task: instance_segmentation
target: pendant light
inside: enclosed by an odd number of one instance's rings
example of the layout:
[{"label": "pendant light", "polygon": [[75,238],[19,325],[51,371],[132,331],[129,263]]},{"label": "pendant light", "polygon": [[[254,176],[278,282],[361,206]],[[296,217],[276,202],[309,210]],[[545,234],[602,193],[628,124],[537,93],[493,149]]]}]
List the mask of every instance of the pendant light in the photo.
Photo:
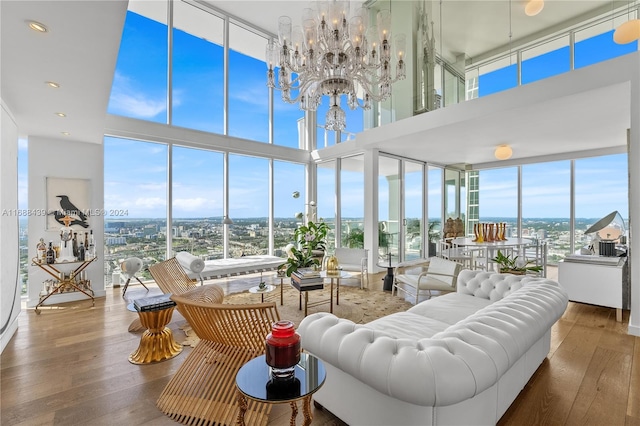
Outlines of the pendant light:
[{"label": "pendant light", "polygon": [[537,15],[543,10],[544,6],[544,0],[529,0],[525,6],[525,14],[532,17]]},{"label": "pendant light", "polygon": [[[619,26],[616,29],[613,35],[613,39],[615,43],[620,44],[627,44],[640,39],[640,19],[630,19]],[[630,17],[630,7],[628,3],[628,9],[627,13],[629,19]]]},{"label": "pendant light", "polygon": [[495,157],[499,160],[506,160],[512,157],[512,148],[507,144],[503,144],[498,146],[497,146],[494,152]]}]

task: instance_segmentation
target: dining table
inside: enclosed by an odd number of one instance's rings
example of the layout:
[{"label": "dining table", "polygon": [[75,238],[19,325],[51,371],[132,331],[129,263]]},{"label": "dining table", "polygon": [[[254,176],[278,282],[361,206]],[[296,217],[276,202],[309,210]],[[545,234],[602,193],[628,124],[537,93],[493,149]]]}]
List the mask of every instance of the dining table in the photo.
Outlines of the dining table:
[{"label": "dining table", "polygon": [[474,241],[474,237],[456,237],[448,241],[454,246],[467,248],[470,250],[477,250],[481,252],[481,257],[487,270],[489,269],[489,261],[497,255],[498,250],[503,249],[503,253],[506,251],[515,251],[517,256],[524,256],[524,249],[535,244],[535,240],[530,238],[524,238],[520,237],[514,238],[508,238],[504,240],[496,241]]}]

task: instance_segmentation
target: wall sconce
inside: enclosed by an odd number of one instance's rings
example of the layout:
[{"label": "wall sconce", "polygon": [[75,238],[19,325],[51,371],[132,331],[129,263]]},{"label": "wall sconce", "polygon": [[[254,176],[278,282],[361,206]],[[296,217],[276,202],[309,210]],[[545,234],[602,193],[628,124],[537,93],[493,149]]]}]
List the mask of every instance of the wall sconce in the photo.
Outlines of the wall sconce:
[{"label": "wall sconce", "polygon": [[544,6],[544,0],[529,0],[525,6],[525,14],[528,16],[535,16],[541,12],[543,10]]},{"label": "wall sconce", "polygon": [[494,153],[495,157],[499,160],[506,160],[512,157],[512,149],[509,145],[505,144],[501,145],[497,146]]}]

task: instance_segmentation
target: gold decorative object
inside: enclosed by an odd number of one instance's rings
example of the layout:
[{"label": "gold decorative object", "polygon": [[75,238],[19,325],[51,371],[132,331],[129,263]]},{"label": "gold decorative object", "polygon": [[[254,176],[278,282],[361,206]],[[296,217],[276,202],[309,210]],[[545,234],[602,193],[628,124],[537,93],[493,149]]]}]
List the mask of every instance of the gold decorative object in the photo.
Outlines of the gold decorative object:
[{"label": "gold decorative object", "polygon": [[334,255],[330,255],[330,256],[325,257],[324,264],[324,270],[330,275],[339,273],[339,265],[338,260]]},{"label": "gold decorative object", "polygon": [[138,349],[133,352],[129,357],[129,362],[136,364],[146,364],[163,361],[174,357],[182,352],[183,347],[174,341],[172,331],[166,325],[170,322],[174,307],[172,306],[166,309],[142,312],[138,312],[141,324],[148,329],[143,333]]}]

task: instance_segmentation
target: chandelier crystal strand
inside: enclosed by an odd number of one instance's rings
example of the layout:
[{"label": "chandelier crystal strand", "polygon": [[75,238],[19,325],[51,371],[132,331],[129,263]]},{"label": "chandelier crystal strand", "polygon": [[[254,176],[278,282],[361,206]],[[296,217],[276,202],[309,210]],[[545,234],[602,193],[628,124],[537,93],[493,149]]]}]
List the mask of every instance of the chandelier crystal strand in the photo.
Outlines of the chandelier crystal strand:
[{"label": "chandelier crystal strand", "polygon": [[[298,103],[302,110],[315,111],[320,104],[324,95],[330,98],[330,106],[326,118],[325,129],[339,131],[346,129],[346,115],[341,106],[341,95],[347,95],[347,104],[350,109],[370,109],[372,101],[384,101],[390,97],[392,84],[406,77],[404,58],[406,51],[406,37],[399,33],[393,38],[397,63],[395,67],[395,77],[392,76],[391,14],[387,9],[378,12],[375,26],[368,26],[369,9],[361,7],[350,13],[350,2],[343,0],[316,1],[317,9],[303,9],[300,26],[292,26],[291,18],[284,16],[279,18],[278,39],[268,43],[266,52],[267,62],[267,86],[281,90],[282,100],[288,103]],[[276,79],[275,67],[279,68]]]}]

